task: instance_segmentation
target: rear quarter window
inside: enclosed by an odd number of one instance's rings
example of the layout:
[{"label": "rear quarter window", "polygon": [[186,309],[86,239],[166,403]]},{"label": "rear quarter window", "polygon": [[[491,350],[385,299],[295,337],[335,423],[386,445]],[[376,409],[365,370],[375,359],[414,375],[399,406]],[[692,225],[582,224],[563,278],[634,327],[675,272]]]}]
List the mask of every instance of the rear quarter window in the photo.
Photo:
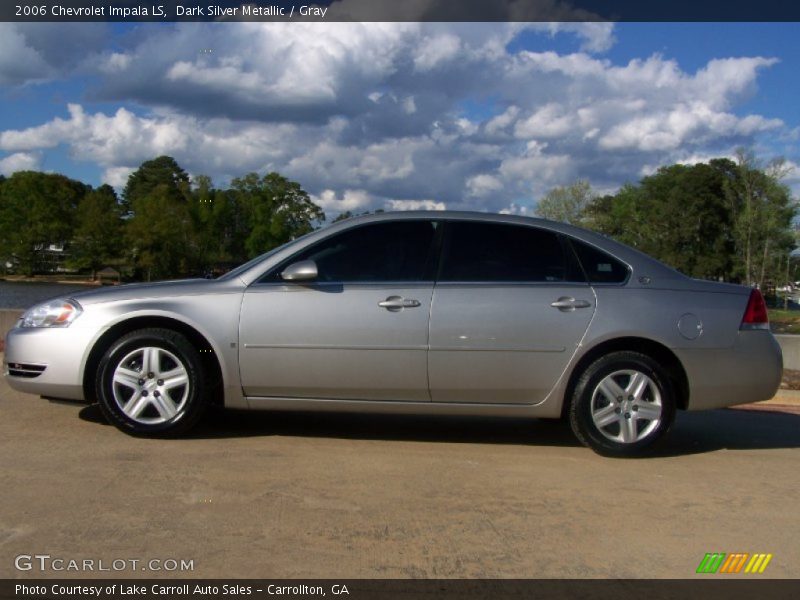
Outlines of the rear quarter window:
[{"label": "rear quarter window", "polygon": [[621,284],[627,280],[629,273],[627,265],[606,253],[590,245],[570,237],[570,241],[590,283],[598,283]]}]

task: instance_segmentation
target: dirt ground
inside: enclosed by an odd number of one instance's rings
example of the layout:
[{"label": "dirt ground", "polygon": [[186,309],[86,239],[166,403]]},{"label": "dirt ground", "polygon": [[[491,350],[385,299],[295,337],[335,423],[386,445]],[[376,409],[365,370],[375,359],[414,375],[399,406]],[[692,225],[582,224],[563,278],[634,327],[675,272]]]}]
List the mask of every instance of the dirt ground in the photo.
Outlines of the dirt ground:
[{"label": "dirt ground", "polygon": [[781,389],[792,390],[800,390],[800,370],[784,369],[783,372],[783,376],[780,387]]},{"label": "dirt ground", "polygon": [[[800,519],[796,505],[800,479],[800,409],[776,402],[739,409],[680,415],[669,441],[657,457],[634,460],[603,459],[577,444],[565,423],[544,421],[316,414],[224,413],[211,416],[191,438],[171,441],[134,439],[104,423],[97,407],[53,403],[15,392],[0,380],[0,470],[2,477],[0,512],[0,577],[98,576],[147,577],[157,576],[294,578],[487,577],[691,578],[706,552],[773,553],[765,574],[747,577],[798,577],[800,573]],[[99,574],[15,569],[15,556],[37,554],[70,560],[193,560],[194,571],[182,573],[143,572],[140,567]]]}]

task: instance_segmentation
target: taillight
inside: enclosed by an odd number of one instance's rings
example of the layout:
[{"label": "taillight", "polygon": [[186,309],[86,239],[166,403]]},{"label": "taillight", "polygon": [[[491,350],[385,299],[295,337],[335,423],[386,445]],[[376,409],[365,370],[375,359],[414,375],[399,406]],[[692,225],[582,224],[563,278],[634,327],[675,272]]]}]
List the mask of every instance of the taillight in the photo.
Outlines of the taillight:
[{"label": "taillight", "polygon": [[767,308],[763,297],[761,293],[758,289],[753,289],[750,294],[747,306],[744,313],[740,327],[740,329],[769,329]]}]

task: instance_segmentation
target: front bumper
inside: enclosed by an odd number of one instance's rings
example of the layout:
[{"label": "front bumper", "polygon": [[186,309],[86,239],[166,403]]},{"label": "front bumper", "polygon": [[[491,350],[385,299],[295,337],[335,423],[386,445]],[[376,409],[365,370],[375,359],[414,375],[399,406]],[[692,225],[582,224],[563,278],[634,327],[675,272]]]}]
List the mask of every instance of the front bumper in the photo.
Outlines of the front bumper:
[{"label": "front bumper", "polygon": [[82,375],[86,357],[93,337],[93,330],[73,326],[65,328],[16,328],[9,331],[5,340],[5,352],[3,364],[3,373],[11,388],[19,391],[49,397],[76,400],[84,400]]}]

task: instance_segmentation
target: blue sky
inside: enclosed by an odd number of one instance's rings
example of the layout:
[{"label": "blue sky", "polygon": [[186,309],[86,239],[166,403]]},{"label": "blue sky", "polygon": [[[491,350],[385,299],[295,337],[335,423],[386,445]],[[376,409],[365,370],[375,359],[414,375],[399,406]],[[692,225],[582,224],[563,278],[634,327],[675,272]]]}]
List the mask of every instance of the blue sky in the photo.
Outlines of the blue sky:
[{"label": "blue sky", "polygon": [[[547,189],[587,178],[598,192],[607,192],[654,171],[658,166],[733,155],[737,147],[751,148],[762,161],[783,155],[790,165],[800,164],[800,118],[796,100],[800,95],[800,25],[791,23],[453,24],[299,24],[237,23],[141,24],[0,24],[0,173],[29,168],[60,172],[95,185],[105,182],[120,187],[137,164],[162,153],[173,155],[191,174],[209,174],[220,186],[247,172],[276,170],[299,181],[331,215],[347,209],[461,208],[529,213]],[[797,168],[786,178],[796,195],[800,188]]]}]

